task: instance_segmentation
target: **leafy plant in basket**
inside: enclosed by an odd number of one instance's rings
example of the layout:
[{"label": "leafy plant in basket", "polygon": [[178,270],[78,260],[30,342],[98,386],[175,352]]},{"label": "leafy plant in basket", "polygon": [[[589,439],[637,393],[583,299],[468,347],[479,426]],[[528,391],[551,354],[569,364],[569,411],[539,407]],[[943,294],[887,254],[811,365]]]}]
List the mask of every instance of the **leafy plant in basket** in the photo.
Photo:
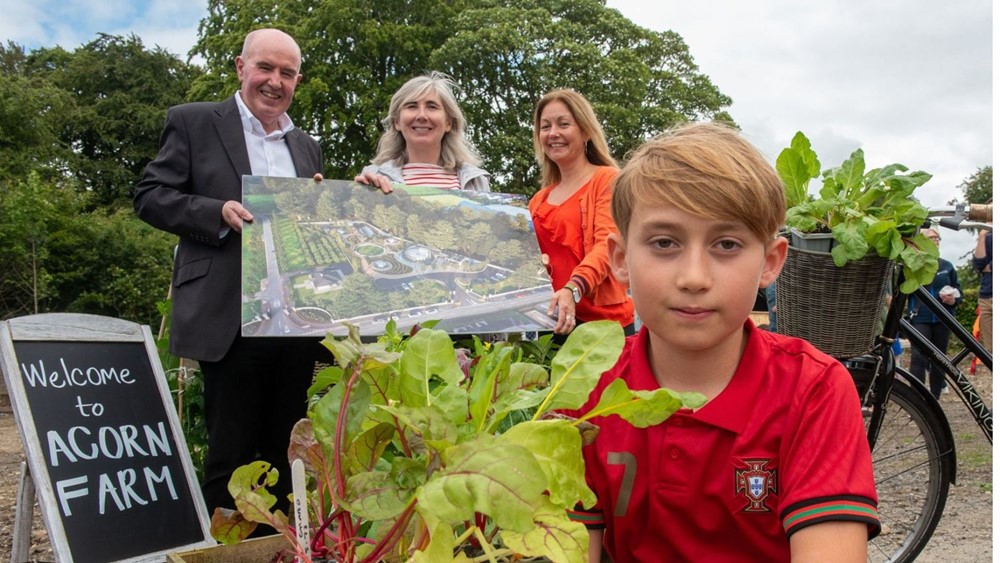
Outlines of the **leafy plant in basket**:
[{"label": "leafy plant in basket", "polygon": [[584,562],[587,555],[588,533],[581,524],[570,521],[565,511],[579,502],[589,507],[596,500],[584,480],[583,439],[597,429],[586,421],[594,416],[616,414],[638,426],[655,425],[683,406],[695,407],[704,402],[701,396],[664,390],[631,392],[622,384],[609,386],[596,409],[577,420],[559,416],[557,411],[582,407],[603,372],[617,361],[625,340],[619,324],[607,321],[583,324],[574,331],[551,362],[551,370],[526,358],[517,345],[505,342],[489,345],[475,340],[473,350],[455,349],[447,333],[429,328],[418,329],[407,339],[392,327],[377,343],[363,344],[354,326],[346,338],[323,340],[338,362],[318,375],[308,415],[293,431],[290,459],[302,459],[306,467],[311,532],[306,547],[300,546],[283,512],[271,510],[277,500],[266,489],[277,477],[265,464],[250,464],[236,471],[230,483],[239,513],[213,518],[213,534],[223,542],[243,538],[258,523],[266,523],[285,534],[292,548],[287,555],[302,561],[332,560],[340,562],[413,561],[418,562],[523,560],[538,557],[561,562]]},{"label": "leafy plant in basket", "polygon": [[[839,267],[852,260],[858,260],[870,252],[902,265],[904,280],[900,290],[910,293],[933,280],[938,264],[938,247],[920,232],[929,212],[912,193],[932,177],[924,171],[910,171],[902,164],[894,164],[865,171],[864,153],[859,147],[838,167],[820,172],[820,163],[808,140],[802,132],[797,132],[790,143],[777,157],[776,169],[786,188],[786,224],[790,229],[808,233],[831,233],[836,243],[831,252],[834,263]],[[810,180],[822,176],[822,185],[817,198],[807,192]]]}]

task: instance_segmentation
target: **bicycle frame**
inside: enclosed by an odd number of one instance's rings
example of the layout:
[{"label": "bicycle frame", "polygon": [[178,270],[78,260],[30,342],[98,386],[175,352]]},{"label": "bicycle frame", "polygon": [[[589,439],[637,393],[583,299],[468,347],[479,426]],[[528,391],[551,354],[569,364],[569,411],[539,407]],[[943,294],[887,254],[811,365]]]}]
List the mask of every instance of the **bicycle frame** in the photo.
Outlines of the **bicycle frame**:
[{"label": "bicycle frame", "polygon": [[992,372],[992,357],[980,343],[935,299],[921,286],[915,294],[918,300],[934,314],[965,347],[953,358],[949,358],[914,328],[908,320],[900,318],[899,331],[911,342],[911,348],[915,348],[931,360],[932,364],[942,369],[959,394],[989,442],[992,444],[993,430],[992,413],[970,381],[957,365],[971,352]]},{"label": "bicycle frame", "polygon": [[[950,358],[916,330],[904,315],[908,299],[898,291],[900,272],[894,292],[878,347],[882,352],[881,363],[894,364],[894,359],[886,359],[885,351],[899,333],[909,340],[911,348],[923,353],[933,365],[941,369],[948,380],[957,391],[989,442],[992,444],[993,424],[991,411],[970,381],[957,365],[972,352],[988,368],[992,371],[992,357],[948,311],[921,286],[914,295],[922,304],[930,309],[964,347],[954,358]],[[878,375],[873,386],[875,404],[885,406],[897,370],[910,376],[910,384],[916,388],[924,385],[903,369],[888,364],[885,369],[877,369]],[[869,442],[872,447],[882,424],[877,412],[869,428]],[[931,403],[936,406],[937,401],[932,398]]]}]

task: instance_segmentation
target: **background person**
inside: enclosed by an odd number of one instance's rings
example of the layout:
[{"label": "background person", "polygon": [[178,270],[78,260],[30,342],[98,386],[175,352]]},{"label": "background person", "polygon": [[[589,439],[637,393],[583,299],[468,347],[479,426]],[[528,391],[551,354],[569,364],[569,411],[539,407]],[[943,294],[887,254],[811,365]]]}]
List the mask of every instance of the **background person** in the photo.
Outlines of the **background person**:
[{"label": "background person", "polygon": [[855,384],[844,366],[803,340],[758,329],[749,317],[759,290],[775,280],[785,262],[788,241],[777,233],[785,218],[784,185],[760,152],[727,126],[702,123],[683,126],[640,147],[616,179],[611,209],[619,232],[609,238],[609,256],[615,277],[629,286],[644,326],[627,341],[617,365],[603,375],[578,415],[593,407],[610,384],[621,378],[633,391],[666,389],[704,394],[708,402],[698,409],[681,409],[661,424],[638,428],[613,415],[591,420],[601,429],[593,443],[584,447],[587,482],[598,498],[595,508],[570,514],[591,529],[591,563],[600,561],[602,543],[616,563],[664,561],[831,561],[864,563],[867,541],[880,530],[872,465]]},{"label": "background person", "polygon": [[571,332],[578,322],[606,319],[621,323],[629,335],[634,332],[634,307],[625,287],[610,275],[607,248],[608,235],[617,232],[610,213],[611,183],[618,170],[608,148],[603,131],[589,102],[579,93],[566,89],[558,89],[548,93],[539,100],[534,111],[534,148],[541,170],[543,188],[530,199],[529,207],[543,262],[550,275],[554,292],[548,307],[548,315],[558,314],[554,332],[559,335]]},{"label": "background person", "polygon": [[[938,270],[932,282],[924,287],[932,296],[943,304],[949,313],[953,316],[957,305],[961,302],[961,290],[956,269],[948,260],[938,258]],[[911,323],[915,329],[939,349],[947,354],[948,344],[951,332],[932,311],[922,305],[920,300],[910,297]],[[918,379],[927,383],[927,374],[930,361],[917,349],[911,346],[911,355],[910,372]],[[930,366],[930,375],[929,388],[935,398],[939,399],[942,392],[947,388],[944,373],[935,366]],[[929,238],[940,246],[940,234],[935,228],[921,230]]]},{"label": "background person", "polygon": [[992,230],[983,230],[979,231],[976,247],[973,254],[973,265],[981,275],[978,305],[980,313],[980,338],[983,346],[992,354]]},{"label": "background person", "polygon": [[488,174],[478,166],[481,162],[476,150],[465,136],[466,121],[453,94],[454,81],[446,75],[435,71],[426,75],[413,78],[403,85],[391,98],[388,115],[382,122],[385,130],[378,143],[377,153],[370,166],[364,168],[354,181],[375,186],[387,193],[392,192],[392,184],[420,185],[485,192],[490,191]]},{"label": "background person", "polygon": [[291,490],[287,450],[292,426],[306,414],[306,395],[316,359],[329,357],[315,339],[241,337],[241,231],[243,223],[254,219],[242,205],[242,175],[313,177],[323,170],[319,143],[294,126],[286,113],[300,79],[301,49],[290,36],[276,29],[259,29],[248,34],[235,64],[241,87],[235,95],[220,103],[190,103],[169,108],[158,155],[148,164],[135,192],[134,207],[139,217],[151,225],[180,237],[173,270],[173,302],[169,349],[173,355],[198,360],[204,376],[205,417],[209,438],[202,491],[210,513],[216,507],[235,507],[227,486],[234,469],[256,459],[265,460],[280,471],[279,482],[270,491],[283,501]]}]

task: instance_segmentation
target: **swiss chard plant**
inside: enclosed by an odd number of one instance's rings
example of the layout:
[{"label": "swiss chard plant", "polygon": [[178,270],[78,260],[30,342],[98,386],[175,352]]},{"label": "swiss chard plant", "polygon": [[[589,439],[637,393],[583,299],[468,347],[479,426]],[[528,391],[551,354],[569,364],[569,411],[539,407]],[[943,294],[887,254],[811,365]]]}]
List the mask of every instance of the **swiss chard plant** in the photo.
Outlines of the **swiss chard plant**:
[{"label": "swiss chard plant", "polygon": [[[776,169],[786,188],[786,225],[805,233],[830,232],[837,243],[831,252],[834,263],[840,267],[871,252],[902,265],[904,282],[901,286],[901,292],[909,293],[932,281],[938,267],[938,248],[920,229],[928,216],[928,211],[913,195],[914,191],[930,179],[931,175],[922,171],[909,171],[904,165],[896,164],[865,170],[864,153],[859,147],[838,167],[820,171],[820,163],[808,140],[802,132],[797,132],[788,146],[777,157]],[[820,176],[823,183],[816,198],[807,191],[810,181]]]},{"label": "swiss chard plant", "polygon": [[392,328],[376,343],[363,343],[354,328],[346,339],[325,338],[337,364],[318,375],[308,416],[293,431],[290,459],[303,459],[307,473],[310,532],[305,547],[299,542],[284,513],[272,509],[277,499],[266,490],[277,474],[264,463],[246,465],[234,473],[230,486],[238,513],[213,516],[213,534],[224,543],[244,538],[259,522],[285,533],[291,547],[288,554],[300,561],[377,562],[511,561],[538,558],[565,563],[586,561],[589,535],[583,525],[569,520],[566,511],[579,503],[591,507],[596,500],[584,481],[583,442],[598,429],[588,421],[599,415],[617,415],[641,427],[660,423],[681,407],[697,407],[705,401],[700,395],[675,393],[666,389],[632,392],[620,380],[609,386],[594,409],[578,418],[565,417],[560,411],[581,409],[602,374],[618,360],[625,339],[618,323],[603,321],[583,324],[573,332],[548,366],[531,360],[516,343],[474,344],[473,350],[456,349],[447,333],[426,327],[405,338]]}]

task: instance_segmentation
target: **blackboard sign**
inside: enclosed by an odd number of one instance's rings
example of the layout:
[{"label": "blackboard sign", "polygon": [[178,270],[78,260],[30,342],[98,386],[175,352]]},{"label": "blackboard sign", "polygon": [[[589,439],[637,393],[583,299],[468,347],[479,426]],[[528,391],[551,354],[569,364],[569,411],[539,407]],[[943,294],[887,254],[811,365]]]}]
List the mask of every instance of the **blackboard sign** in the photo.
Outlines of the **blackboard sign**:
[{"label": "blackboard sign", "polygon": [[59,561],[92,562],[161,560],[166,552],[215,544],[209,535],[207,515],[149,328],[135,323],[94,315],[50,314],[17,318],[0,323],[0,359],[51,543]]}]

